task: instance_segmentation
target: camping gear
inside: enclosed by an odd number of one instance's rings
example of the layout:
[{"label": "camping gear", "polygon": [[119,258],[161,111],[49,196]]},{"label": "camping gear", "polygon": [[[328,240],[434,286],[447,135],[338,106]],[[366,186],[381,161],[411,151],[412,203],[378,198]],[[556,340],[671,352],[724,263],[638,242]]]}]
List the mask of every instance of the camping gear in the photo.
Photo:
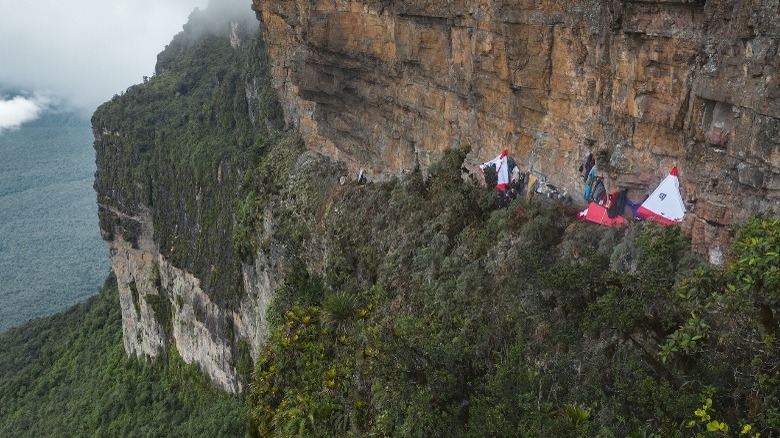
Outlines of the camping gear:
[{"label": "camping gear", "polygon": [[[642,217],[638,214],[638,210],[641,206],[641,205],[644,200],[641,202],[637,203],[632,202],[630,199],[626,199],[626,205],[631,209],[633,218],[637,220],[642,220]],[[649,198],[646,195],[644,199]]]},{"label": "camping gear", "polygon": [[623,189],[619,191],[612,194],[614,198],[612,202],[607,209],[609,218],[613,218],[622,214],[626,205],[628,189]]},{"label": "camping gear", "polygon": [[585,199],[588,201],[595,202],[601,204],[605,202],[607,198],[606,193],[606,189],[603,181],[601,177],[595,177],[590,184],[586,189],[585,195]]},{"label": "camping gear", "polygon": [[537,182],[538,178],[532,173],[530,173],[527,179],[528,179],[526,197],[526,202],[530,203],[531,200],[533,196],[534,190],[535,190],[537,186]]},{"label": "camping gear", "polygon": [[677,168],[675,165],[670,173],[641,205],[637,210],[637,214],[644,220],[649,220],[666,225],[680,224],[686,211],[679,189],[679,182],[677,174]]},{"label": "camping gear", "polygon": [[594,185],[596,181],[596,177],[595,173],[596,171],[595,167],[591,167],[587,174],[585,178],[586,190],[585,188],[584,199],[586,200],[590,200],[592,190]]},{"label": "camping gear", "polygon": [[493,159],[480,165],[480,169],[484,175],[484,169],[490,166],[495,166],[497,177],[496,189],[500,191],[505,191],[509,184],[509,167],[507,161],[507,150],[504,150],[500,155]]},{"label": "camping gear", "polygon": [[591,170],[595,165],[595,159],[592,153],[589,153],[584,162],[580,165],[579,169],[583,180],[587,181],[590,174]]},{"label": "camping gear", "polygon": [[613,227],[621,226],[627,224],[626,219],[621,216],[615,216],[614,218],[610,218],[608,214],[607,209],[594,202],[591,202],[586,209],[578,213],[578,218],[590,221],[595,223]]}]

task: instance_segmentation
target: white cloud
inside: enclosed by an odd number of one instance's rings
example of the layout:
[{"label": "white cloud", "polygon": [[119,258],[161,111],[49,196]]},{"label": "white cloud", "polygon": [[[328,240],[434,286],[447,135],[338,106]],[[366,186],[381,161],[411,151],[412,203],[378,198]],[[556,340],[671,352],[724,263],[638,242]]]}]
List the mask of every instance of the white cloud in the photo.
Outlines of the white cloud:
[{"label": "white cloud", "polygon": [[[208,0],[74,0],[67,2],[59,0],[0,0],[0,83],[21,88],[48,92],[62,96],[72,104],[90,110],[153,73],[157,55],[183,27],[194,8],[205,8]],[[250,2],[246,1],[247,14],[251,15]]]},{"label": "white cloud", "polygon": [[23,123],[36,119],[43,110],[45,110],[49,102],[48,98],[37,96],[32,98],[20,96],[15,97],[7,100],[0,100],[0,134],[5,129],[11,129],[19,127]]}]

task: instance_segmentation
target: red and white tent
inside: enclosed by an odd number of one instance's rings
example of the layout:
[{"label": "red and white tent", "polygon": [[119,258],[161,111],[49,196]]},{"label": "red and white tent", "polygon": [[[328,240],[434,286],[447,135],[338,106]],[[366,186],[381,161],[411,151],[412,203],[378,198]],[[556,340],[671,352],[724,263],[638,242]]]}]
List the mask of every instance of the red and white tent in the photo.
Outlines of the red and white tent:
[{"label": "red and white tent", "polygon": [[597,203],[591,202],[587,208],[579,213],[578,214],[578,218],[587,220],[595,223],[613,227],[618,227],[627,224],[627,220],[621,216],[616,216],[613,218],[609,218],[607,209]]},{"label": "red and white tent", "polygon": [[507,150],[504,150],[500,155],[493,159],[480,165],[480,169],[484,175],[484,169],[489,166],[494,165],[496,170],[498,179],[497,180],[496,189],[503,191],[506,190],[509,185],[509,174],[507,160]]},{"label": "red and white tent", "polygon": [[678,224],[681,222],[686,211],[679,189],[679,183],[676,165],[670,173],[659,185],[655,190],[642,204],[637,210],[637,214],[643,219],[652,221],[667,225]]}]

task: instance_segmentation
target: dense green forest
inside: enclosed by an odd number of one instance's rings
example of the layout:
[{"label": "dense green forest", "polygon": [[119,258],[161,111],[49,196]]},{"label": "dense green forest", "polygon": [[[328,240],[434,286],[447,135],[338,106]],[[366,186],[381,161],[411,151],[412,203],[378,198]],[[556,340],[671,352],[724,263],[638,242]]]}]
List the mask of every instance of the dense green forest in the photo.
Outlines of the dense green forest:
[{"label": "dense green forest", "polygon": [[776,436],[780,431],[780,350],[776,339],[780,292],[780,219],[754,218],[740,227],[733,250],[733,263],[721,271],[690,252],[689,244],[678,228],[640,222],[618,230],[574,220],[574,210],[540,200],[498,208],[494,192],[461,178],[461,165],[469,149],[448,150],[426,179],[418,172],[394,183],[336,186],[325,198],[303,188],[288,191],[302,196],[280,196],[273,210],[284,216],[303,211],[302,223],[317,223],[325,241],[324,268],[312,271],[300,267],[313,265],[306,250],[319,239],[310,229],[275,234],[291,248],[291,268],[271,310],[272,334],[257,364],[251,388],[251,432],[256,436],[703,436]]},{"label": "dense green forest", "polygon": [[246,402],[240,397],[231,397],[213,388],[197,368],[184,363],[172,349],[168,357],[150,361],[127,357],[123,349],[120,306],[114,277],[109,277],[99,294],[65,312],[34,320],[0,334],[0,437],[61,436],[126,436],[200,436],[207,437],[244,435],[246,428]]},{"label": "dense green forest", "polygon": [[[741,436],[774,436],[779,429],[778,394],[777,302],[779,285],[780,220],[757,217],[740,228],[734,248],[733,264],[719,271],[691,255],[678,228],[639,223],[617,231],[571,220],[567,210],[540,202],[498,210],[492,191],[460,181],[458,165],[465,151],[450,151],[426,181],[418,173],[395,183],[343,186],[319,213],[331,243],[328,268],[318,277],[303,269],[305,254],[292,260],[286,286],[277,291],[271,338],[258,362],[249,394],[251,405],[212,389],[195,367],[183,364],[173,349],[167,358],[151,362],[126,357],[122,347],[121,318],[114,278],[109,279],[100,294],[64,313],[30,322],[0,335],[0,436],[240,436],[246,433],[248,408],[251,433],[256,436],[599,436]],[[279,197],[288,208],[303,208]]]},{"label": "dense green forest", "polygon": [[0,274],[0,331],[20,324],[29,319],[62,311],[96,293],[109,270],[105,250],[97,225],[95,198],[92,183],[95,170],[91,131],[88,118],[56,107],[52,107],[18,129],[0,131],[0,148],[3,158],[0,162]]}]

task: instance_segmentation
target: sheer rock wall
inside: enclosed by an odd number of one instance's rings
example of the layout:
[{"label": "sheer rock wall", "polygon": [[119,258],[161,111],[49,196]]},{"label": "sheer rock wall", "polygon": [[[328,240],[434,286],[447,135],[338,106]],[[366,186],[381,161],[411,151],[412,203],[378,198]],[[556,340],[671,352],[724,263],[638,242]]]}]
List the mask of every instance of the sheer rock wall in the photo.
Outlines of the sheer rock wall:
[{"label": "sheer rock wall", "polygon": [[258,34],[258,25],[247,5],[238,0],[211,2],[207,10],[193,12],[186,26],[158,56],[155,76],[100,106],[92,117],[97,167],[95,178],[100,226],[118,284],[123,323],[123,344],[128,355],[153,358],[177,354],[187,363],[196,365],[217,386],[228,392],[242,391],[252,361],[258,358],[267,334],[266,311],[280,275],[282,257],[274,259],[259,251],[250,263],[235,252],[232,231],[244,172],[256,165],[250,152],[282,125],[273,91],[267,84],[264,48]]},{"label": "sheer rock wall", "polygon": [[688,212],[683,228],[693,236],[694,248],[720,263],[730,235],[729,224],[767,209],[777,212],[780,192],[780,56],[780,7],[777,0],[424,0],[375,1],[367,0],[253,0],[253,7],[264,26],[272,62],[272,77],[288,122],[301,129],[309,148],[346,161],[355,173],[362,169],[369,178],[380,179],[429,165],[448,147],[470,143],[473,152],[466,163],[472,167],[506,148],[524,170],[532,171],[580,200],[585,186],[576,169],[585,156],[593,151],[610,191],[626,186],[630,198],[640,202],[676,163]]},{"label": "sheer rock wall", "polygon": [[197,364],[215,385],[228,392],[242,391],[243,384],[236,368],[236,345],[240,339],[246,343],[252,360],[256,360],[264,343],[267,332],[265,311],[270,303],[275,285],[272,271],[263,254],[258,254],[255,264],[243,266],[244,288],[246,292],[234,310],[215,304],[201,285],[201,280],[192,274],[173,265],[162,255],[153,239],[152,218],[148,211],[142,210],[138,215],[130,217],[116,210],[101,207],[104,214],[121,216],[136,231],[126,240],[127,230],[116,228],[112,239],[107,240],[112,268],[117,277],[123,323],[123,341],[127,355],[156,357],[166,350],[168,338],[186,363]]}]

